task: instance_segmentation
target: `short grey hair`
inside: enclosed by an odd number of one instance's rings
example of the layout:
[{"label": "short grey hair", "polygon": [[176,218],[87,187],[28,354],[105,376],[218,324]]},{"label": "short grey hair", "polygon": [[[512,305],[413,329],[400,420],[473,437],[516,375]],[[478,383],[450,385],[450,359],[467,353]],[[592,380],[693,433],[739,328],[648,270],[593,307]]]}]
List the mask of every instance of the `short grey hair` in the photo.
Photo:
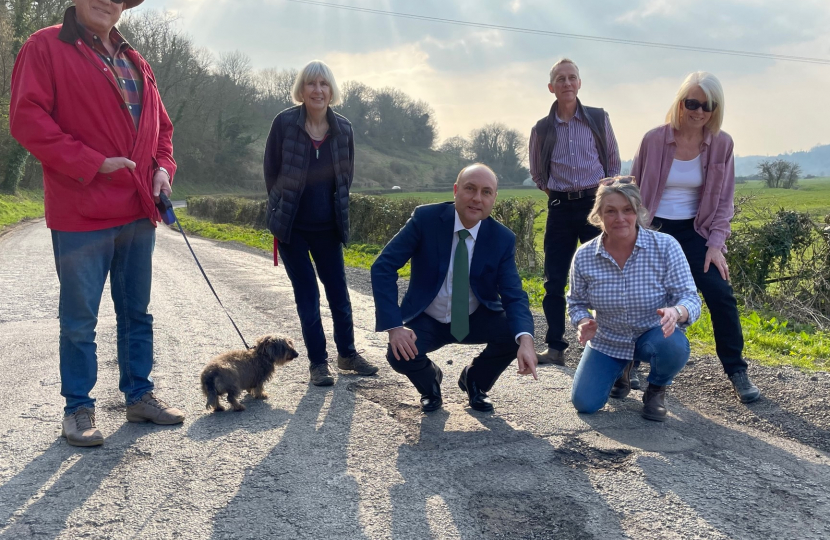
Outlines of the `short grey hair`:
[{"label": "short grey hair", "polygon": [[725,101],[723,89],[721,83],[713,74],[703,71],[697,71],[688,75],[677,92],[671,107],[666,115],[666,121],[675,130],[680,130],[680,109],[683,105],[683,101],[688,98],[690,91],[696,86],[700,87],[706,96],[711,108],[712,103],[717,103],[717,108],[712,112],[711,117],[705,126],[716,136],[720,131],[724,117]]},{"label": "short grey hair", "polygon": [[294,82],[291,95],[295,104],[303,104],[302,92],[304,85],[308,82],[321,77],[327,82],[331,89],[332,96],[329,105],[334,106],[341,104],[341,93],[331,70],[327,64],[320,60],[312,60],[299,72]]},{"label": "short grey hair", "polygon": [[[632,182],[623,183],[618,178],[613,178],[605,179],[596,192],[595,201],[594,205],[588,217],[588,221],[593,225],[602,228],[603,224],[601,213],[602,206],[607,197],[616,193],[624,196],[632,207],[637,215],[637,225],[642,228],[647,228],[649,215],[648,211],[643,205],[640,191],[636,184]],[[614,183],[609,183],[612,179]]]},{"label": "short grey hair", "polygon": [[556,62],[551,68],[549,74],[550,83],[552,84],[554,81],[554,74],[556,69],[560,66],[564,64],[572,64],[576,70],[579,77],[579,69],[576,63],[572,60],[568,58],[562,58]]}]

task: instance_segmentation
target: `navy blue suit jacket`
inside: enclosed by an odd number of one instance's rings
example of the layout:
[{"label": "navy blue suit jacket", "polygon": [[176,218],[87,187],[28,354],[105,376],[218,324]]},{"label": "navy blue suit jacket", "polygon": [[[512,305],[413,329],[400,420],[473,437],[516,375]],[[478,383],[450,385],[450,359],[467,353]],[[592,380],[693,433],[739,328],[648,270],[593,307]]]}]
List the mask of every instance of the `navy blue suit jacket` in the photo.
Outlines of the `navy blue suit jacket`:
[{"label": "navy blue suit jacket", "polygon": [[[385,247],[372,266],[371,275],[376,314],[376,332],[402,326],[422,313],[436,297],[448,273],[456,206],[451,202],[424,205],[416,208],[407,223]],[[511,331],[514,335],[524,332],[533,334],[534,326],[527,295],[523,290],[515,262],[515,234],[491,217],[481,222],[470,267],[470,287],[482,306],[494,311],[505,311]],[[398,307],[397,271],[411,260],[411,274],[409,286],[402,303]]]}]

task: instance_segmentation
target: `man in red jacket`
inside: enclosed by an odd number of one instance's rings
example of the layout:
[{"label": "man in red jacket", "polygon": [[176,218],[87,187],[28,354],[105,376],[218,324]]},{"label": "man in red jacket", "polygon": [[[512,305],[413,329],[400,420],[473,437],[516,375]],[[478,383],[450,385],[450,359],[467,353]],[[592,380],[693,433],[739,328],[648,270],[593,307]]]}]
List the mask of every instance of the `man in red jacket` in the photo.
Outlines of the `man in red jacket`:
[{"label": "man in red jacket", "polygon": [[35,32],[21,48],[13,69],[10,108],[10,129],[13,136],[41,162],[43,170],[46,223],[51,230],[54,255],[60,286],[59,308],[61,393],[66,400],[63,434],[72,446],[98,446],[104,438],[95,425],[94,400],[89,395],[97,380],[95,331],[102,292],[108,275],[117,319],[117,345],[120,374],[119,386],[127,400],[127,421],[178,424],[184,421],[184,414],[155,397],[151,371],[153,363],[153,317],[148,313],[156,222],[160,219],[155,206],[161,192],[169,195],[176,164],[172,156],[172,125],[162,103],[151,68],[114,27],[124,10],[138,6],[143,0],[73,0],[75,5],[67,9],[62,24]]}]

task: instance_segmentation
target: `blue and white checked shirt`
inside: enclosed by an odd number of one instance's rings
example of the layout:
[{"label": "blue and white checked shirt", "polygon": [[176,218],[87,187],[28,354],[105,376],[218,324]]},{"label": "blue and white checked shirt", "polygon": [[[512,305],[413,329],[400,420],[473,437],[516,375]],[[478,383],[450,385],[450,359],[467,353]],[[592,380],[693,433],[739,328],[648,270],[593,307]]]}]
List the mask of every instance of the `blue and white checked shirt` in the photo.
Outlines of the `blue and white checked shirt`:
[{"label": "blue and white checked shirt", "polygon": [[[599,181],[605,177],[593,134],[586,119],[578,107],[576,113],[567,123],[555,115],[556,144],[550,157],[551,165],[550,178],[543,178],[543,171],[536,171],[533,157],[539,152],[537,135],[534,127],[529,140],[530,164],[530,173],[539,188],[563,192],[572,192],[596,187]],[[621,164],[618,146],[607,111],[605,117],[605,132],[608,156],[608,177],[619,176]]]},{"label": "blue and white checked shirt", "polygon": [[[595,318],[598,326],[597,335],[589,342],[592,348],[612,357],[625,360],[633,359],[635,342],[645,332],[661,325],[656,309],[680,305],[684,306],[689,314],[688,320],[678,325],[678,329],[683,330],[700,316],[701,302],[686,258],[678,242],[668,234],[640,228],[633,252],[622,270],[602,245],[602,235],[581,246],[575,254],[570,270],[570,287],[567,297],[569,316],[574,327],[583,318]],[[588,309],[596,310],[593,317]]]}]

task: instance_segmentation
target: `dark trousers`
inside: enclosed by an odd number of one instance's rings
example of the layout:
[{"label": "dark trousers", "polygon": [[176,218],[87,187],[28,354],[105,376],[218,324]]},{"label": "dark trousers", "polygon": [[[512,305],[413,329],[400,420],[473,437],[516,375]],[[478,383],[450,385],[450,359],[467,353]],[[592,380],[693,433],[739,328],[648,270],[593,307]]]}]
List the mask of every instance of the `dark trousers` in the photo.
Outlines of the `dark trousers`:
[{"label": "dark trousers", "polygon": [[545,295],[543,299],[543,308],[548,325],[548,329],[545,340],[550,348],[562,351],[570,345],[564,340],[566,303],[565,290],[571,263],[579,242],[584,243],[599,235],[600,230],[587,222],[587,218],[594,204],[594,196],[575,200],[553,199],[549,201],[544,243]]},{"label": "dark trousers", "polygon": [[[496,312],[481,306],[470,316],[470,332],[460,344],[487,344],[484,350],[473,359],[467,374],[468,380],[474,381],[482,391],[489,391],[503,371],[509,366],[516,357],[519,346],[511,332],[504,312]],[[423,313],[405,325],[416,333],[418,354],[413,360],[396,360],[389,346],[387,353],[387,359],[393,370],[407,376],[419,392],[423,395],[440,393],[440,382],[442,375],[440,368],[428,358],[427,354],[451,343],[459,343],[450,332],[450,323],[442,323]]]},{"label": "dark trousers", "polygon": [[[317,282],[317,274],[323,283],[332,316],[334,331],[334,339],[339,355],[347,356],[355,352],[352,310],[346,279],[342,246],[340,236],[336,230],[318,231],[303,231],[295,229],[292,233],[290,244],[280,242],[278,246],[279,254],[293,287],[294,295],[303,335],[309,359],[312,364],[327,362],[326,338],[323,329],[320,312],[320,294]],[[311,258],[317,270],[316,276]]]},{"label": "dark trousers", "polygon": [[716,266],[711,263],[708,273],[703,271],[707,249],[706,240],[694,230],[694,219],[680,220],[669,220],[654,217],[652,228],[673,236],[681,246],[689,264],[696,285],[702,295],[711,315],[717,354],[727,375],[731,376],[735,373],[747,369],[747,364],[742,355],[744,342],[736,300],[730,283],[722,278]]}]

